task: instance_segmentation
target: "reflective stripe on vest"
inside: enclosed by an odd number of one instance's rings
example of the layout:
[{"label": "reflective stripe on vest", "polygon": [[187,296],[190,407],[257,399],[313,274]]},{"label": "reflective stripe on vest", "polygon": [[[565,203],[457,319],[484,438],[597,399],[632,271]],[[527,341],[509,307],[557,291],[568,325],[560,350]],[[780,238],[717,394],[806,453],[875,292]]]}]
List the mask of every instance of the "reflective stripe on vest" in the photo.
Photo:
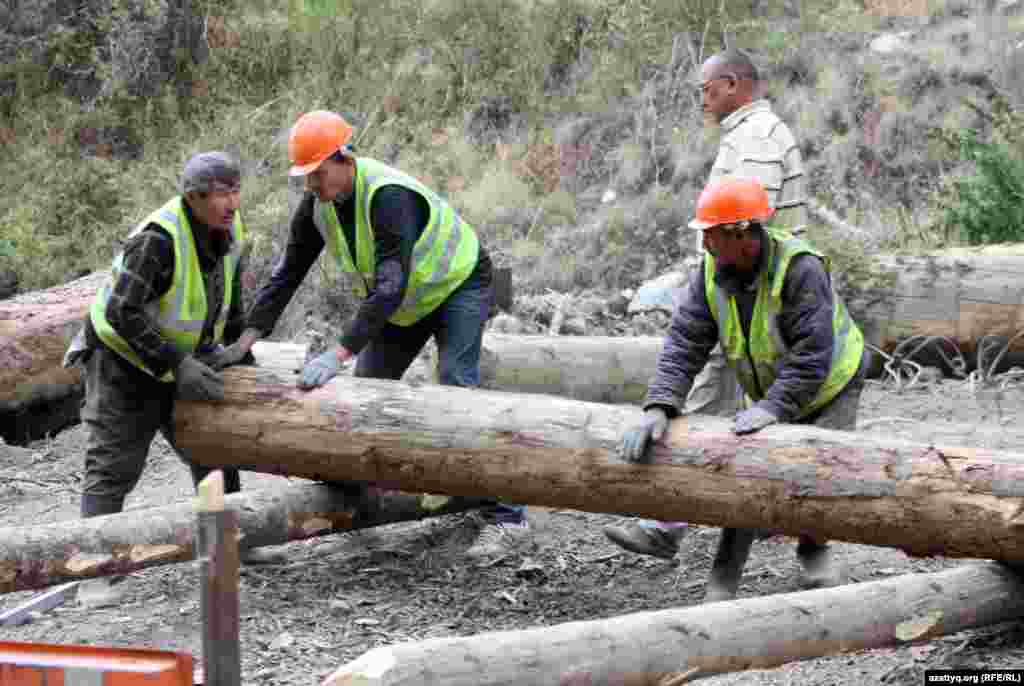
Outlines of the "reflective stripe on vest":
[{"label": "reflective stripe on vest", "polygon": [[478,238],[473,228],[463,220],[450,204],[411,176],[370,158],[357,158],[355,186],[355,260],[345,237],[333,203],[315,199],[313,213],[314,222],[340,269],[355,276],[353,286],[357,296],[365,298],[373,288],[376,265],[374,233],[370,215],[373,194],[382,187],[395,185],[414,191],[426,200],[430,208],[429,220],[413,248],[410,263],[411,272],[402,302],[388,321],[405,327],[415,323],[436,309],[475,269],[479,252]]},{"label": "reflective stripe on vest", "polygon": [[[744,335],[735,298],[717,286],[714,280],[715,266],[713,256],[705,255],[705,294],[719,331],[719,339],[728,361],[748,396],[756,401],[763,398],[774,381],[778,372],[786,363],[789,350],[779,328],[778,317],[782,307],[782,291],[786,272],[793,257],[807,252],[822,259],[828,272],[830,264],[827,258],[805,241],[777,228],[767,228],[769,256],[758,280],[757,293],[750,325],[749,342]],[[826,406],[852,379],[860,365],[864,344],[862,333],[832,286],[834,343],[829,372],[814,399],[797,415],[798,419]]]},{"label": "reflective stripe on vest", "polygon": [[[146,305],[146,311],[162,336],[180,351],[186,353],[192,353],[200,342],[207,314],[206,289],[194,242],[192,230],[185,211],[182,198],[177,196],[142,221],[130,235],[128,239],[134,238],[150,224],[160,225],[172,237],[175,253],[175,267],[170,288],[157,300]],[[106,307],[123,265],[123,252],[113,260],[111,277],[99,291],[91,306],[90,317],[97,334],[106,345],[140,369],[153,375],[138,355],[106,319]],[[231,306],[236,274],[246,240],[246,233],[240,216],[237,212],[232,229],[233,242],[232,249],[224,258],[224,294],[222,306],[214,325],[214,343],[220,343]],[[160,381],[173,381],[173,372],[169,371],[160,377]]]}]

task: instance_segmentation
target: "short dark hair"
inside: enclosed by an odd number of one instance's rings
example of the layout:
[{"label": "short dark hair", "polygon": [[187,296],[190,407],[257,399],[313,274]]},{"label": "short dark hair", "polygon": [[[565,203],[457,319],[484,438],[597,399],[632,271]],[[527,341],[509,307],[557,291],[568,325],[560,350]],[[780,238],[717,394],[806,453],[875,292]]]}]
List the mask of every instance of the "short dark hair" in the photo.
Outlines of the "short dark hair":
[{"label": "short dark hair", "polygon": [[758,71],[756,66],[748,55],[744,52],[738,49],[729,49],[715,55],[715,59],[725,68],[739,78],[748,78],[754,81],[760,80]]}]

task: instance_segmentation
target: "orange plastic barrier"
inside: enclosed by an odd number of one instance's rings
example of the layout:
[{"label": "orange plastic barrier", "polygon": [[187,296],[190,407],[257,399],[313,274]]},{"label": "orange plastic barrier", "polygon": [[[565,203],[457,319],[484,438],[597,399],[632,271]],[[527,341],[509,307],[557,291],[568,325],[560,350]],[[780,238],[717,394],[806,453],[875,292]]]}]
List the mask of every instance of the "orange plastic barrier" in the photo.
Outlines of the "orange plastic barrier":
[{"label": "orange plastic barrier", "polygon": [[12,642],[0,642],[0,686],[193,686],[193,658],[190,654],[140,649],[127,649],[86,646]]}]

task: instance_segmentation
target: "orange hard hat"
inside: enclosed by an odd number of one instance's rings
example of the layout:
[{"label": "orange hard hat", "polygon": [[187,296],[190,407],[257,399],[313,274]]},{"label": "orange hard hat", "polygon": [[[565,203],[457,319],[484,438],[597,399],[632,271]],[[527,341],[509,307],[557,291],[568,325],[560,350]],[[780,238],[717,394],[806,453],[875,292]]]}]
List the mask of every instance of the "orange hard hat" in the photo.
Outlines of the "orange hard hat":
[{"label": "orange hard hat", "polygon": [[689,223],[690,228],[700,230],[723,224],[730,224],[746,221],[766,221],[775,211],[770,207],[767,193],[763,185],[755,179],[740,177],[724,177],[708,183],[698,198],[696,214],[696,218]]},{"label": "orange hard hat", "polygon": [[303,114],[292,127],[289,138],[289,157],[293,165],[288,173],[293,176],[302,176],[316,170],[322,162],[338,151],[348,152],[347,147],[352,138],[353,130],[350,124],[341,116],[334,112],[319,110]]}]

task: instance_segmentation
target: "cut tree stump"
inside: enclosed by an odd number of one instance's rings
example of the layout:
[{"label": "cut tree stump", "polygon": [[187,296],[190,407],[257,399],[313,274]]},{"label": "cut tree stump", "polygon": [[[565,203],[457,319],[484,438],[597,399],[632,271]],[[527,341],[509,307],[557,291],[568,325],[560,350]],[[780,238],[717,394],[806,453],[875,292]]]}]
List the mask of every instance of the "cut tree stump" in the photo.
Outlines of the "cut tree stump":
[{"label": "cut tree stump", "polygon": [[[196,515],[191,501],[162,507],[133,510],[114,515],[65,521],[47,525],[0,528],[0,593],[30,590],[88,577],[127,574],[144,568],[187,561],[195,558]],[[411,494],[370,492],[361,496],[356,489],[343,489],[318,483],[258,491],[245,491],[224,497],[226,506],[238,514],[242,548],[271,545],[397,522],[408,521],[464,511],[484,504],[479,498],[453,498],[435,507],[437,500]]]},{"label": "cut tree stump", "polygon": [[575,401],[563,398],[343,377],[307,393],[296,389],[291,376],[268,369],[238,367],[225,371],[226,398],[224,403],[179,402],[175,414],[175,441],[196,462],[212,467],[224,466],[331,481],[355,480],[380,482],[403,491],[503,498],[510,502],[625,514],[719,526],[762,529],[899,548],[911,554],[1024,561],[1024,454],[960,446],[936,446],[801,425],[776,425],[749,436],[735,437],[728,419],[695,415],[674,419],[664,440],[654,448],[652,465],[630,465],[615,455],[622,432],[642,419],[640,408]]},{"label": "cut tree stump", "polygon": [[1021,618],[1024,613],[1024,584],[1018,574],[1001,565],[987,563],[967,565],[940,573],[907,575],[868,583],[621,616],[603,620],[568,623],[541,628],[426,640],[376,648],[343,666],[321,683],[325,686],[405,686],[430,683],[451,686],[666,686],[726,672],[774,667],[788,662],[833,654],[919,642],[973,628]]}]

